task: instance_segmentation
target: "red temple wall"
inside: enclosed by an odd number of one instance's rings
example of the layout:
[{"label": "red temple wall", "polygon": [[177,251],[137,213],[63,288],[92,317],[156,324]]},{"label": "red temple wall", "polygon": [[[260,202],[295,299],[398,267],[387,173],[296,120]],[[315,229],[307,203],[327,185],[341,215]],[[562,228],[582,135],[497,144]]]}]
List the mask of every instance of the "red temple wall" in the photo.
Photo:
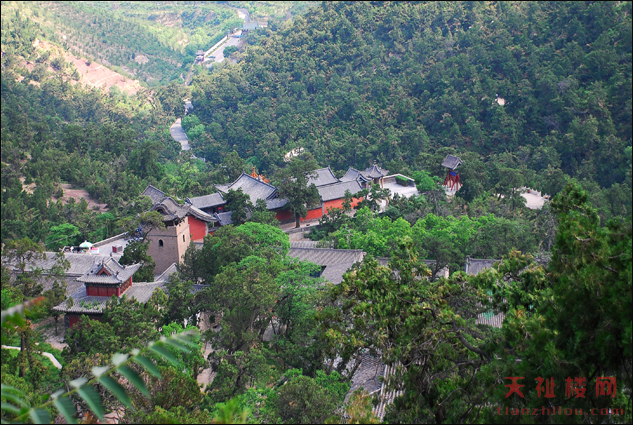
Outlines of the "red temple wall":
[{"label": "red temple wall", "polygon": [[87,295],[92,296],[109,296],[107,297],[114,295],[118,296],[117,291],[117,287],[94,286],[86,286],[86,291]]},{"label": "red temple wall", "polygon": [[[328,201],[324,203],[326,214],[328,210],[330,208],[332,208],[343,209],[343,205],[344,199],[337,199],[329,201]],[[361,201],[362,201],[362,198],[352,198],[351,206],[354,207]]]},{"label": "red temple wall", "polygon": [[276,216],[277,220],[282,221],[292,219],[292,213],[288,210],[277,211]]},{"label": "red temple wall", "polygon": [[301,219],[302,221],[306,220],[317,219],[321,217],[322,217],[323,213],[322,207],[320,205],[319,207],[311,210],[308,210],[306,217]]},{"label": "red temple wall", "polygon": [[[68,316],[69,322],[68,321],[70,329],[71,328],[76,324],[77,324],[81,316],[81,314],[73,314],[67,313],[69,317]],[[102,315],[92,315],[88,316],[91,320],[95,320],[102,321]]]},{"label": "red temple wall", "polygon": [[206,227],[206,223],[193,216],[189,216],[189,228],[192,240],[197,240],[202,239],[207,235]]}]

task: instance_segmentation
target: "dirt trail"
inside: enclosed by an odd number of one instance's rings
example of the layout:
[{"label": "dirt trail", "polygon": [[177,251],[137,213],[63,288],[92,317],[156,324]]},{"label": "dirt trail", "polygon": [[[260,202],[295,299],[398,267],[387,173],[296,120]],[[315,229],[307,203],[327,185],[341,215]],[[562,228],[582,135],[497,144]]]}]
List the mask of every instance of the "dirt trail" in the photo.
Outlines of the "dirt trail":
[{"label": "dirt trail", "polygon": [[[211,384],[216,374],[211,368],[206,368],[202,372],[198,374],[197,379],[198,384],[202,386],[201,391],[204,392],[206,391],[206,387]],[[207,359],[208,355],[213,351],[208,343],[205,346],[204,354],[204,358]]]}]

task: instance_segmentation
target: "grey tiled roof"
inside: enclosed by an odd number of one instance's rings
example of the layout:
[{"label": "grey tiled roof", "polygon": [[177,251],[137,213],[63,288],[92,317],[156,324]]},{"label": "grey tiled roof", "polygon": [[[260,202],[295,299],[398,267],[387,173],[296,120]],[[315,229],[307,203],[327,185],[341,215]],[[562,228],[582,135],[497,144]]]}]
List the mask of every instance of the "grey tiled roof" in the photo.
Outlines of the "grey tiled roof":
[{"label": "grey tiled roof", "polygon": [[156,188],[151,185],[148,185],[146,189],[141,193],[141,196],[147,196],[151,199],[153,204],[155,204],[161,201],[166,196],[165,193]]},{"label": "grey tiled roof", "polygon": [[290,241],[290,247],[293,248],[317,248],[317,243],[318,245],[319,241],[306,240],[302,240],[300,241]]},{"label": "grey tiled roof", "polygon": [[281,208],[287,204],[288,202],[289,201],[285,198],[275,198],[267,200],[266,201],[267,209],[272,210],[276,209]]},{"label": "grey tiled roof", "polygon": [[500,261],[495,259],[474,259],[467,256],[465,264],[465,269],[464,269],[466,273],[472,275],[476,275],[488,268],[490,268],[496,263]]},{"label": "grey tiled roof", "polygon": [[187,212],[187,208],[178,204],[172,197],[167,197],[156,203],[152,206],[152,210],[160,212],[164,217],[164,221],[170,221],[184,218]]},{"label": "grey tiled roof", "polygon": [[372,179],[368,179],[362,175],[360,171],[355,169],[351,167],[349,167],[349,168],[344,176],[340,178],[340,181],[347,181],[358,180],[363,182],[367,182],[371,180]]},{"label": "grey tiled roof", "polygon": [[362,175],[367,178],[379,178],[388,175],[388,170],[383,169],[377,165],[375,163],[372,167],[368,168],[363,172],[361,172]]},{"label": "grey tiled roof", "polygon": [[[220,224],[222,226],[233,224],[232,218],[231,217],[232,213],[233,212],[229,211],[228,212],[216,213],[215,212],[214,217]],[[246,219],[250,218],[251,214],[252,213],[248,212],[246,214]]]},{"label": "grey tiled roof", "polygon": [[354,195],[363,189],[360,184],[357,180],[350,181],[340,182],[323,186],[317,188],[323,202],[332,200],[344,198],[346,190],[348,190]]},{"label": "grey tiled roof", "polygon": [[186,201],[195,207],[200,209],[218,206],[226,204],[226,202],[222,197],[221,193],[217,192],[212,194],[191,198],[187,198]]},{"label": "grey tiled roof", "polygon": [[165,222],[184,218],[187,215],[192,215],[204,221],[209,222],[213,221],[213,217],[211,215],[204,212],[192,205],[188,204],[178,204],[172,197],[165,197],[160,202],[153,205],[151,210],[159,211],[164,217]]},{"label": "grey tiled roof", "polygon": [[177,272],[177,267],[176,263],[172,263],[172,265],[167,268],[164,272],[159,275],[154,277],[154,281],[157,282],[166,282],[171,275],[176,272]]},{"label": "grey tiled roof", "polygon": [[343,280],[343,274],[352,267],[354,263],[362,261],[364,254],[362,250],[351,250],[320,248],[296,248],[291,246],[288,256],[303,261],[307,261],[325,267],[321,275],[324,279],[334,284],[340,284]]},{"label": "grey tiled roof", "polygon": [[309,177],[307,185],[313,184],[318,187],[329,184],[336,183],[339,181],[334,175],[329,167],[325,168],[321,168],[313,171],[318,175],[315,177]]},{"label": "grey tiled roof", "polygon": [[379,419],[382,422],[386,413],[386,408],[394,402],[395,398],[400,396],[403,394],[403,390],[395,389],[389,389],[389,385],[393,383],[396,368],[403,365],[399,362],[390,366],[386,366],[383,378],[383,384],[378,395],[378,399],[379,401],[377,405],[373,407],[372,411]]},{"label": "grey tiled roof", "polygon": [[447,155],[447,156],[442,163],[441,166],[446,167],[450,169],[455,169],[461,165],[462,161],[459,157],[451,155]]},{"label": "grey tiled roof", "polygon": [[221,226],[223,226],[228,225],[233,223],[231,218],[232,212],[228,211],[230,212],[215,213],[214,216],[219,222]]},{"label": "grey tiled roof", "polygon": [[493,314],[495,313],[491,311],[489,312],[482,313],[477,316],[476,323],[479,324],[483,324],[491,326],[497,328],[501,328],[505,316],[503,312],[499,312],[498,314]]},{"label": "grey tiled roof", "polygon": [[385,370],[385,364],[381,362],[379,358],[374,357],[368,354],[363,354],[361,362],[351,380],[351,386],[347,396],[348,397],[355,391],[362,388],[370,395],[380,390],[382,386],[380,379],[383,375]]},{"label": "grey tiled roof", "polygon": [[196,207],[192,205],[186,205],[187,208],[188,206],[188,214],[192,215],[197,218],[203,221],[208,222],[214,221],[212,215],[208,214]]},{"label": "grey tiled roof", "polygon": [[[112,297],[102,296],[93,296],[87,295],[85,288],[80,291],[72,294],[73,302],[72,307],[68,308],[68,299],[53,308],[53,310],[69,313],[87,313],[98,314],[103,312],[107,302]],[[164,282],[153,282],[151,283],[135,283],[123,294],[129,298],[133,298],[142,303],[146,303],[157,288],[165,289]]]},{"label": "grey tiled roof", "polygon": [[[77,278],[77,281],[86,283],[109,284],[121,284],[131,277],[141,266],[141,264],[137,264],[124,266],[120,265],[118,262],[111,258],[108,258],[97,264],[92,269],[82,276]],[[109,274],[96,275],[104,268]]]},{"label": "grey tiled roof", "polygon": [[[64,253],[64,257],[70,264],[70,268],[66,272],[67,277],[78,277],[87,273],[97,265],[110,258],[110,255],[94,255],[86,253]],[[26,270],[31,271],[37,268],[42,269],[44,274],[50,271],[52,267],[56,265],[56,252],[45,252],[46,259],[34,261],[27,265]],[[6,263],[4,257],[2,261],[11,271],[16,271],[15,262],[11,263]]]},{"label": "grey tiled roof", "polygon": [[372,408],[372,413],[378,417],[381,422],[384,420],[387,406],[393,403],[395,398],[403,394],[402,390],[389,389],[389,385],[394,383],[393,381],[396,367],[402,366],[400,362],[390,366],[385,365],[380,359],[363,353],[361,363],[355,373],[351,380],[351,386],[350,390],[346,396],[345,402],[355,390],[362,388],[370,395],[377,399],[378,403]]},{"label": "grey tiled roof", "polygon": [[268,200],[269,199],[273,199],[277,189],[271,185],[263,182],[247,174],[243,173],[240,177],[227,188],[226,193],[230,190],[238,190],[240,187],[244,193],[249,195],[251,202],[255,205],[258,199]]},{"label": "grey tiled roof", "polygon": [[362,261],[364,252],[358,249],[341,249],[319,248],[299,248],[291,247],[288,256],[304,261],[308,261],[320,265],[325,266],[350,262]]},{"label": "grey tiled roof", "polygon": [[215,188],[219,191],[223,193],[228,193],[228,188],[230,187],[231,183],[226,183],[228,184],[215,184]]}]

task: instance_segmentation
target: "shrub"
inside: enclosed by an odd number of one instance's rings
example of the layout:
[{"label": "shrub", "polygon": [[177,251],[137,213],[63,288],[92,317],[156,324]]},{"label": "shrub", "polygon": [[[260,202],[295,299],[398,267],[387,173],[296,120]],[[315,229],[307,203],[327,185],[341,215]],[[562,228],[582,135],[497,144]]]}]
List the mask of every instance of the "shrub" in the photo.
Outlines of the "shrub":
[{"label": "shrub", "polygon": [[405,177],[399,176],[395,176],[396,183],[403,186],[409,186],[411,181],[411,180]]},{"label": "shrub", "polygon": [[236,52],[239,50],[236,46],[229,46],[225,48],[224,49],[223,53],[225,57],[227,57]]}]

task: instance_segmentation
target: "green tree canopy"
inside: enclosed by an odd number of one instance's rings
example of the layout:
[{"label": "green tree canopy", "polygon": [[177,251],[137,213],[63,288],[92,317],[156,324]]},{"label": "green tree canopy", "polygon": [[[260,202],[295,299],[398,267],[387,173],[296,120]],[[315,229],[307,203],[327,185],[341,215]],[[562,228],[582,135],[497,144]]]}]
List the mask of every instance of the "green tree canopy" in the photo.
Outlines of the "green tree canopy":
[{"label": "green tree canopy", "polygon": [[319,167],[311,154],[305,154],[301,157],[296,157],[291,160],[287,167],[280,170],[275,174],[275,181],[281,198],[287,198],[288,202],[287,206],[295,217],[296,227],[300,227],[300,218],[306,217],[308,208],[320,202],[320,197],[316,186],[313,184],[308,185],[308,179],[317,175],[313,172]]}]

